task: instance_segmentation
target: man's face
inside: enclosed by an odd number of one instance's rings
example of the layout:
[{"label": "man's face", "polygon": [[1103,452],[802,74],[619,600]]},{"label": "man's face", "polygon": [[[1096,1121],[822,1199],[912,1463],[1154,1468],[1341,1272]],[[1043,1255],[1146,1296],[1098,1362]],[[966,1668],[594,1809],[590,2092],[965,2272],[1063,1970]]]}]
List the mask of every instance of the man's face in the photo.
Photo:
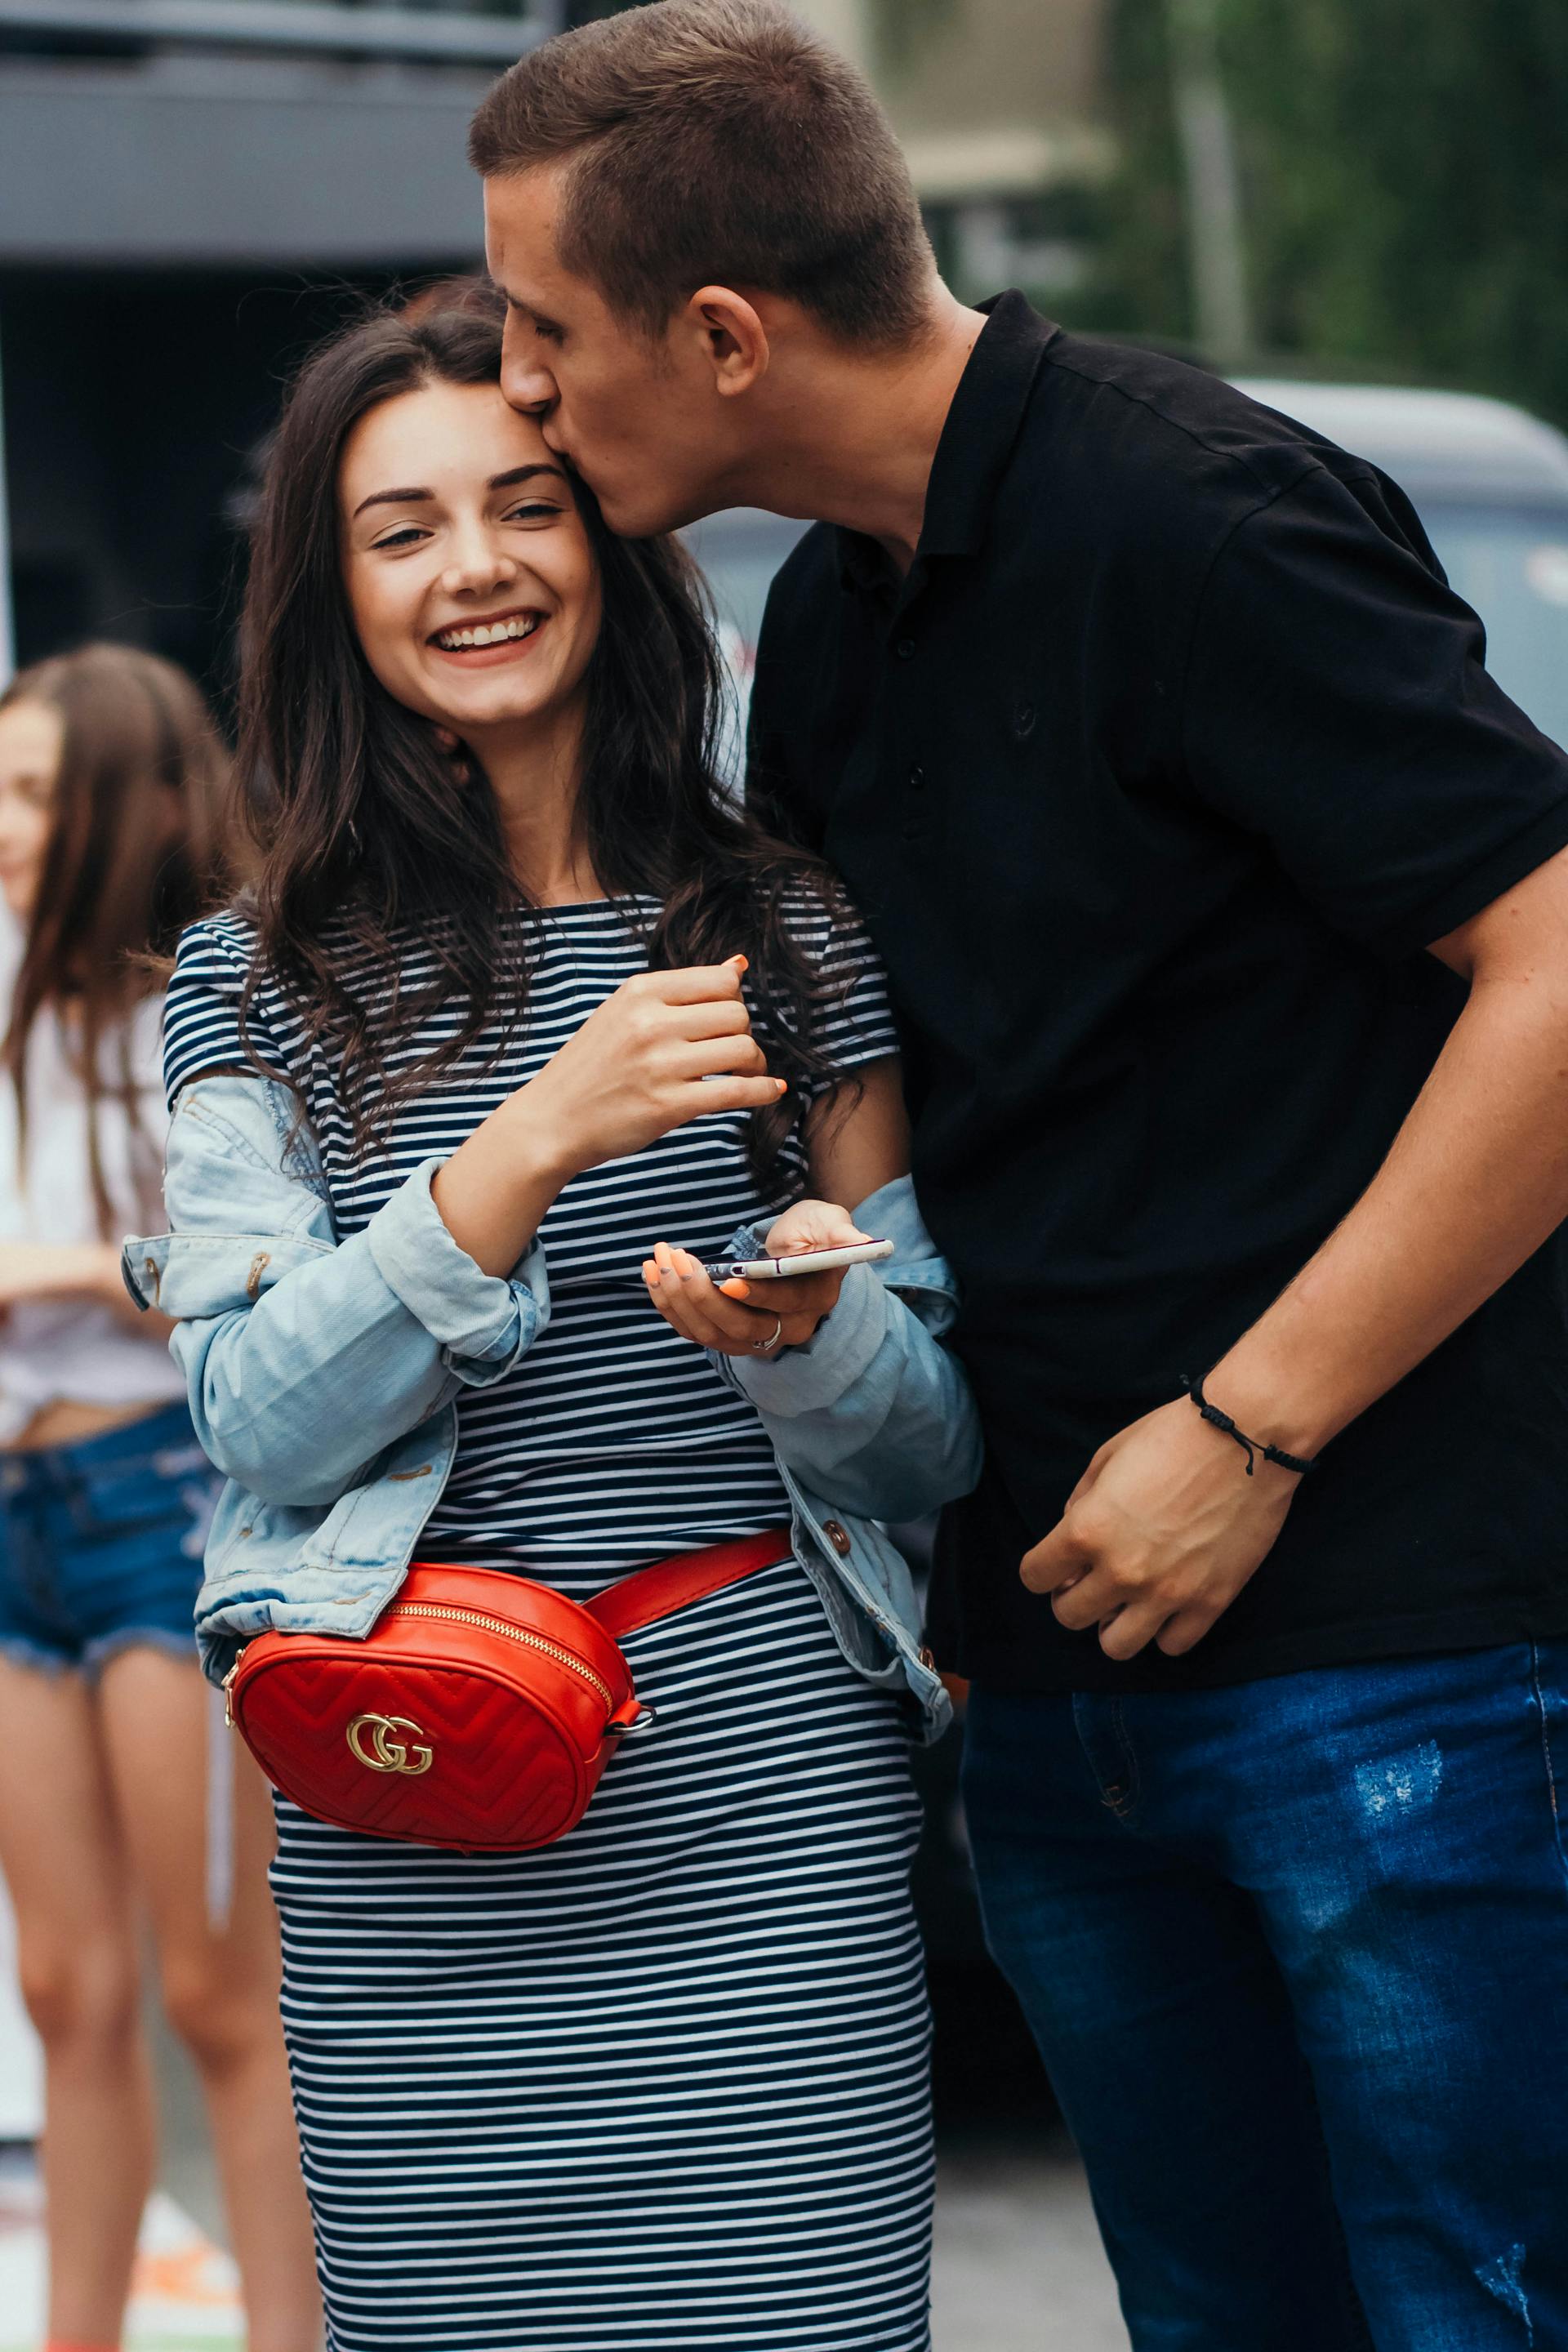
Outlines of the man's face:
[{"label": "man's face", "polygon": [[485,183],[487,257],[491,276],[508,297],[501,387],[512,406],[539,419],[550,447],[565,457],[594,489],[609,527],[622,536],[638,537],[679,527],[727,502],[720,484],[725,432],[731,429],[696,331],[674,331],[651,341],[637,323],[616,316],[593,282],[565,271],[556,255],[559,169],[544,167]]}]

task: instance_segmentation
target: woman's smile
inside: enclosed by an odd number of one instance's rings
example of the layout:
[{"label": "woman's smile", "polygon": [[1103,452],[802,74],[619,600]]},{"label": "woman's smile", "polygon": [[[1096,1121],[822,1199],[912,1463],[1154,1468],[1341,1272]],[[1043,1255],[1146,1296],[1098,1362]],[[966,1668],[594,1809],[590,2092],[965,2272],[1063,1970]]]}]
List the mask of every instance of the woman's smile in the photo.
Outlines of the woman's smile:
[{"label": "woman's smile", "polygon": [[449,624],[431,635],[426,642],[443,656],[466,668],[496,667],[526,655],[536,644],[551,615],[536,608],[512,609],[495,615]]}]

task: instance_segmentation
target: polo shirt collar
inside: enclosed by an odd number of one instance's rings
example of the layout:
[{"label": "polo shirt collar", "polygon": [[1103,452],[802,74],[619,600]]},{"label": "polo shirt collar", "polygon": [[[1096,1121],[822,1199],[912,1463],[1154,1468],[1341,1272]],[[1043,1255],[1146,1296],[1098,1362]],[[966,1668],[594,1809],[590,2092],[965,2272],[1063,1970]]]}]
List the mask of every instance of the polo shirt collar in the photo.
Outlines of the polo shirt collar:
[{"label": "polo shirt collar", "polygon": [[[934,456],[917,558],[973,554],[983,545],[994,499],[1017,436],[1043,355],[1059,330],[1035,310],[1022,293],[1013,289],[979,306],[988,320],[976,341],[954,394]],[[841,574],[847,585],[866,589],[889,577],[889,560],[875,541],[842,527],[838,532]]]},{"label": "polo shirt collar", "polygon": [[1017,436],[1045,350],[1059,331],[1037,312],[1020,291],[1010,290],[980,306],[988,317],[958,385],[937,447],[929,486],[919,556],[966,555],[976,552],[983,544],[994,496]]}]

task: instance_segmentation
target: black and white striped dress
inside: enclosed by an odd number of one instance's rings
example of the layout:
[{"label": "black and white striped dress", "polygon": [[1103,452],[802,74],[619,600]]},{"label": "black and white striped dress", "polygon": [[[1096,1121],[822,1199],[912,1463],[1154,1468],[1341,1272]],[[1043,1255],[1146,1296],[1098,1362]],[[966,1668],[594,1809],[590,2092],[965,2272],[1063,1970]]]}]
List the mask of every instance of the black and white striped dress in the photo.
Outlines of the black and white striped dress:
[{"label": "black and white striped dress", "polygon": [[[658,1724],[611,1764],[585,1822],[564,1843],[531,1855],[479,1860],[364,1839],[312,1822],[281,1801],[274,1884],[285,1936],[284,2014],[333,2352],[924,2352],[931,2179],[924,1982],[907,1883],[918,1827],[901,1714],[845,1663],[805,1572],[789,1560],[626,1642]],[[550,1325],[513,1374],[462,1399],[454,1474],[419,1549],[428,1558],[511,1565],[581,1599],[637,1562],[782,1525],[788,1507],[761,1423],[647,1301],[639,1265],[660,1238],[713,1257],[744,1220],[767,1220],[804,1189],[798,1154],[763,1200],[745,1164],[742,1119],[719,1113],[569,1183],[542,1228],[552,1294]],[[321,1150],[340,1233],[353,1234],[424,1157],[454,1149],[647,960],[638,929],[657,910],[637,900],[524,912],[531,977],[527,1025],[487,1071],[499,1030],[396,1120],[390,1144],[358,1160],[324,1060],[309,1053],[285,998],[264,985],[250,1013],[253,1041],[300,1084]],[[248,939],[226,918],[186,935],[167,1005],[168,1087],[239,1055],[235,1013]],[[847,1066],[895,1050],[882,983],[863,933],[803,898],[792,908],[816,962],[847,983],[826,1040]],[[405,1041],[402,1053],[422,1058],[449,1012]],[[402,977],[416,990],[429,964],[411,945]]]}]

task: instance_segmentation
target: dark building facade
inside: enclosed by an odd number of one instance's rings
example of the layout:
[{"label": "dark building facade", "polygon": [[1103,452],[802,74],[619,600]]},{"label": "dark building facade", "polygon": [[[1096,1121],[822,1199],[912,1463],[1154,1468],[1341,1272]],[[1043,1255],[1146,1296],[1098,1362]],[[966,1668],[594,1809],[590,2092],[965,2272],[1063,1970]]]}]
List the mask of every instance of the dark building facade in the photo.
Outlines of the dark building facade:
[{"label": "dark building facade", "polygon": [[0,660],[26,661],[100,633],[167,652],[224,692],[245,491],[289,362],[368,296],[481,261],[480,194],[464,158],[466,123],[484,87],[527,47],[592,8],[543,0],[499,11],[320,5],[320,0],[0,0],[0,381],[5,458],[0,559],[8,551],[10,626],[0,599]]}]

